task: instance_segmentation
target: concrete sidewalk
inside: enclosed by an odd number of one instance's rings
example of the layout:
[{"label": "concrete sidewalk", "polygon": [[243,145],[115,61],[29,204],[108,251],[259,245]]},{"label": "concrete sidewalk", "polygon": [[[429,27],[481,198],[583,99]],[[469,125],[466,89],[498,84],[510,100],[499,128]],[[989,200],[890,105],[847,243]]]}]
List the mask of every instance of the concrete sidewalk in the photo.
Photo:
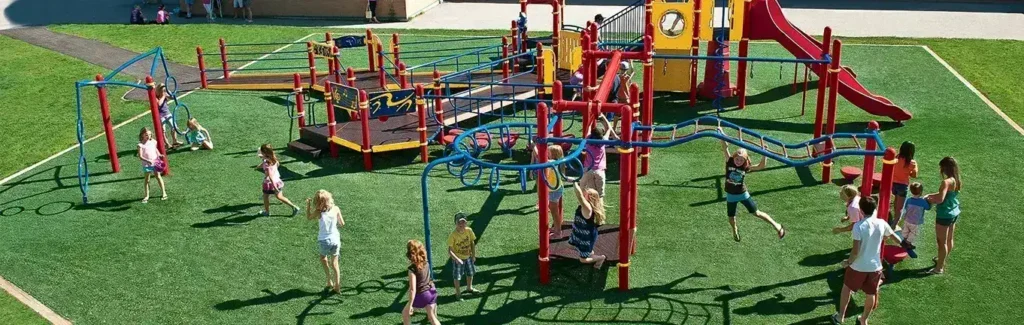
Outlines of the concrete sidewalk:
[{"label": "concrete sidewalk", "polygon": [[[810,34],[820,34],[825,26],[831,26],[838,36],[880,36],[1003,39],[1024,40],[1024,4],[932,4],[919,2],[901,3],[870,1],[851,2],[846,0],[822,1],[783,0],[784,13],[793,23]],[[430,29],[507,29],[518,12],[518,4],[510,3],[447,2],[441,4],[410,22],[391,23],[368,25],[352,21],[297,19],[256,19],[259,24],[280,25]],[[123,23],[127,21],[132,5],[131,1],[119,0],[0,0],[0,6],[4,13],[0,18],[0,30],[23,26],[37,26],[62,23]],[[565,9],[565,24],[581,25],[597,14],[611,15],[633,1],[625,0],[583,0],[602,5],[568,5]],[[530,6],[528,14],[530,18],[528,25],[531,30],[551,30],[550,9],[542,6]],[[202,19],[178,20],[174,23],[204,23]],[[147,10],[154,10],[151,5]]]}]

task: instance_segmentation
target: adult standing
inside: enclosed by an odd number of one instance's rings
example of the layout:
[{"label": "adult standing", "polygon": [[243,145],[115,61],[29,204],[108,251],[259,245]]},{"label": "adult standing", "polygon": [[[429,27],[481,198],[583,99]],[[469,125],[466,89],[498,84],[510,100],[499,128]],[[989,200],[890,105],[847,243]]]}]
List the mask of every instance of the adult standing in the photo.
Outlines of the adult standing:
[{"label": "adult standing", "polygon": [[887,222],[877,217],[875,213],[877,206],[875,199],[870,197],[862,197],[859,202],[859,206],[865,218],[855,224],[852,230],[853,245],[848,259],[843,261],[842,265],[845,269],[843,286],[838,311],[830,317],[833,324],[842,324],[845,319],[847,308],[853,292],[864,291],[865,295],[864,310],[857,322],[858,324],[867,325],[869,316],[877,306],[877,296],[882,277],[881,247],[885,238],[897,236]]},{"label": "adult standing", "polygon": [[239,18],[239,14],[241,11],[242,16],[248,23],[252,23],[252,13],[251,6],[252,0],[233,0],[234,16],[235,19]]},{"label": "adult standing", "polygon": [[368,22],[373,23],[380,23],[378,19],[377,18],[377,4],[378,4],[377,0],[368,0],[367,17],[366,17]]},{"label": "adult standing", "polygon": [[958,218],[961,212],[960,207],[959,196],[962,185],[958,164],[954,158],[948,156],[939,161],[940,173],[944,178],[937,193],[930,194],[926,197],[929,202],[936,205],[936,239],[938,247],[938,255],[935,259],[936,266],[927,272],[931,274],[940,274],[944,273],[947,258],[954,245],[954,234]]},{"label": "adult standing", "polygon": [[[745,184],[745,174],[765,169],[767,162],[767,157],[763,156],[759,164],[753,166],[746,150],[741,148],[734,152],[730,152],[728,143],[722,141],[722,149],[726,159],[725,166],[725,187],[727,206],[727,214],[732,230],[733,237],[736,242],[741,241],[736,218],[738,204],[743,204],[749,213],[763,220],[772,226],[777,233],[779,239],[785,238],[786,233],[784,227],[767,214],[759,209],[749,193]],[[724,132],[719,128],[718,132]]]}]

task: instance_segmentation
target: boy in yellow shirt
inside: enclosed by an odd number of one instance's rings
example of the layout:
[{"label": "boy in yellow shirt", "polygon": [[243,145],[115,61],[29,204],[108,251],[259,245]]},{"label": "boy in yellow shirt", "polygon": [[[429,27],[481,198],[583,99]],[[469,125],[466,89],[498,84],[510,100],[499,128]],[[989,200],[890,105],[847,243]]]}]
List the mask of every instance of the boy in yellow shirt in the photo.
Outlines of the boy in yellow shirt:
[{"label": "boy in yellow shirt", "polygon": [[476,237],[474,231],[467,226],[467,221],[464,214],[460,213],[455,215],[456,223],[456,229],[452,232],[448,238],[448,253],[453,266],[454,285],[456,298],[461,301],[460,282],[463,275],[466,275],[467,293],[480,293],[473,286],[473,277],[475,273],[476,248],[475,245]]}]

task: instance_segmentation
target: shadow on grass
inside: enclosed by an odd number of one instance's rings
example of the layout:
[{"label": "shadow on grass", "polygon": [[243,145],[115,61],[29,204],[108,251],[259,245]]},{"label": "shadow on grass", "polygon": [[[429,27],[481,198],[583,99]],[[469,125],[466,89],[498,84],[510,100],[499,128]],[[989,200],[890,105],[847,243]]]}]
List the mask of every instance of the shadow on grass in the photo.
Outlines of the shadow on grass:
[{"label": "shadow on grass", "polygon": [[[245,204],[227,205],[221,207],[204,210],[204,214],[217,214],[228,213],[228,215],[211,221],[195,223],[190,226],[194,228],[207,228],[244,225],[256,219],[269,216],[264,216],[255,211],[250,210],[263,205],[259,203],[243,203]],[[275,217],[290,217],[281,215]]]},{"label": "shadow on grass", "polygon": [[[713,290],[726,290],[727,288],[680,287],[683,283],[693,279],[704,278],[704,274],[694,273],[661,285],[632,288],[629,292],[619,292],[616,288],[606,289],[611,263],[599,270],[574,260],[553,258],[551,264],[551,282],[547,285],[540,285],[538,275],[535,269],[537,250],[493,257],[479,257],[477,263],[489,266],[476,272],[473,285],[483,293],[475,295],[466,295],[460,304],[476,304],[475,313],[466,315],[445,314],[442,305],[439,315],[444,323],[471,324],[502,324],[518,321],[537,322],[588,323],[636,323],[638,320],[593,320],[588,317],[590,313],[608,315],[624,312],[628,314],[656,314],[665,316],[663,320],[656,320],[646,316],[642,322],[656,324],[675,324],[683,320],[710,323],[711,313],[698,314],[698,311],[722,308],[719,303],[697,303],[684,301],[671,296],[689,294]],[[373,308],[350,316],[354,320],[392,316],[397,318],[408,298],[403,285],[395,293],[392,305]],[[438,288],[451,288],[450,272],[435,273]],[[438,298],[438,304],[443,305],[456,302],[450,290],[445,290]],[[404,284],[405,271],[382,276],[382,281],[395,281]],[[418,323],[423,313],[418,313],[413,323]],[[435,271],[443,271],[446,267],[435,267]],[[673,306],[668,308],[663,307],[665,302]]]}]

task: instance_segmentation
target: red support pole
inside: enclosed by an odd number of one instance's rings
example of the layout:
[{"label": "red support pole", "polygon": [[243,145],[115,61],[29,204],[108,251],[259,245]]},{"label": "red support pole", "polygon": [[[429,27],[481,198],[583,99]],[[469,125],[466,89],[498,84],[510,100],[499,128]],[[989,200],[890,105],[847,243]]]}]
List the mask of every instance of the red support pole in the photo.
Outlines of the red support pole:
[{"label": "red support pole", "polygon": [[[171,174],[171,170],[167,155],[164,133],[159,111],[159,104],[156,95],[156,86],[151,76],[147,76],[145,80],[147,88],[147,92],[154,131],[156,141],[159,152],[163,157],[163,160],[166,166],[162,174],[166,176]],[[173,129],[171,132],[175,132]]]},{"label": "red support pole", "polygon": [[333,98],[333,87],[331,83],[325,82],[324,86],[325,88],[324,98],[326,105],[328,123],[327,123],[329,139],[329,151],[332,158],[337,158],[339,153],[338,150],[338,145],[332,140],[337,136],[336,129],[336,119]]},{"label": "red support pole", "polygon": [[[653,126],[653,78],[654,74],[653,67],[653,36],[649,35],[644,37],[644,47],[645,55],[644,64],[642,112],[642,124],[646,126]],[[639,175],[644,176],[649,174],[650,164],[650,157],[652,150],[649,146],[641,149],[640,166],[640,170]],[[648,142],[652,141],[653,131],[645,131],[643,141]],[[648,30],[653,31],[653,25],[648,25]],[[651,0],[648,0],[648,11],[650,7]]]},{"label": "red support pole", "polygon": [[[97,89],[102,121],[104,126],[104,133],[108,148],[108,155],[110,158],[112,172],[116,173],[120,172],[120,167],[112,121],[107,93],[105,86],[97,84]],[[103,82],[104,80],[103,75],[97,74],[95,78],[96,82]],[[158,141],[162,143],[164,141]]]},{"label": "red support pole", "polygon": [[222,61],[223,77],[225,79],[229,79],[230,76],[228,67],[227,56],[227,51],[225,42],[223,38],[220,38],[219,41],[220,56]]},{"label": "red support pole", "polygon": [[[519,41],[518,24],[516,20],[512,20],[511,25],[511,42],[512,40],[511,48],[513,55],[519,54]],[[512,64],[512,73],[518,73],[518,65],[514,61]]]},{"label": "red support pole", "polygon": [[385,75],[386,73],[384,65],[384,55],[382,49],[382,45],[378,43],[377,49],[378,51],[377,56],[378,66],[380,67],[378,70],[379,87],[385,90],[387,84]]},{"label": "red support pole", "polygon": [[370,118],[368,100],[368,94],[363,90],[359,90],[359,108],[361,116],[362,132],[362,152],[364,165],[364,169],[367,171],[372,171],[371,146],[368,122]]},{"label": "red support pole", "polygon": [[[691,56],[698,56],[699,54],[700,43],[701,19],[701,0],[694,0],[694,21],[698,23],[693,24],[693,32],[691,46]],[[691,60],[690,73],[690,93],[689,102],[691,107],[696,106],[697,94],[697,88],[698,64],[697,60]]]},{"label": "red support pole", "polygon": [[583,78],[580,91],[582,101],[589,101],[590,97],[590,91],[588,88],[589,84],[590,62],[591,61],[589,48],[590,38],[586,32],[581,35],[581,44],[580,44],[582,52],[581,61],[581,66],[580,68],[582,72]]},{"label": "red support pole", "polygon": [[[539,254],[539,275],[541,284],[547,284],[550,282],[549,257],[549,246],[550,240],[548,228],[549,220],[548,198],[549,192],[549,188],[538,180],[538,208]],[[548,159],[547,153],[549,144],[545,141],[548,137],[548,108],[546,104],[542,102],[537,105],[538,138],[543,140],[537,143],[538,163],[546,163]]]},{"label": "red support pole", "polygon": [[332,49],[332,66],[330,69],[334,77],[335,83],[341,83],[340,55],[340,49],[335,45]]},{"label": "red support pole", "polygon": [[[836,109],[838,97],[838,74],[840,70],[841,44],[840,40],[834,40],[833,49],[833,55],[831,65],[828,69],[828,79],[829,83],[828,88],[829,95],[827,115],[828,115],[825,134],[830,135],[835,134]],[[827,183],[831,181],[831,174],[832,160],[828,159],[823,164],[823,177],[822,182]],[[826,147],[824,152],[829,153],[835,148],[833,140],[830,138],[825,143]],[[870,171],[865,170],[862,177],[869,178],[867,173]]]},{"label": "red support pole", "polygon": [[631,240],[630,235],[632,232],[632,227],[630,223],[630,208],[633,195],[630,191],[631,185],[630,186],[631,179],[635,179],[635,173],[632,173],[631,166],[632,162],[630,158],[634,150],[631,146],[632,138],[632,127],[633,117],[631,105],[625,105],[620,112],[621,118],[621,138],[625,143],[619,149],[621,166],[620,171],[620,221],[619,242],[618,285],[620,291],[627,291],[629,288],[629,275]]},{"label": "red support pole", "polygon": [[[630,248],[629,246],[630,255],[635,254],[636,239],[635,234],[637,227],[636,221],[638,201],[637,173],[638,153],[635,149],[629,156],[629,189],[631,196],[629,213],[630,227],[629,238]],[[639,87],[635,84],[630,85],[630,103],[633,110],[634,117],[639,116],[641,106],[640,101],[640,92]],[[632,133],[631,137],[633,141],[642,140],[639,134]]]},{"label": "red support pole", "polygon": [[882,163],[883,163],[882,170],[881,182],[879,185],[879,196],[877,212],[878,217],[888,222],[889,221],[890,203],[892,192],[893,175],[897,161],[896,157],[897,155],[895,148],[888,147],[884,153]]},{"label": "red support pole", "polygon": [[376,68],[374,57],[374,37],[371,30],[367,28],[366,33],[366,37],[364,41],[367,47],[368,69],[371,72],[375,72]]},{"label": "red support pole", "polygon": [[508,61],[509,53],[509,46],[507,37],[502,37],[502,83],[508,83],[509,81],[510,74],[509,59]]},{"label": "red support pole", "polygon": [[[862,176],[862,182],[860,190],[863,197],[867,197],[871,195],[873,187],[873,178],[875,170],[875,155],[866,155],[864,159],[864,164]],[[878,144],[874,137],[868,137],[865,150],[870,151],[874,151],[878,149]],[[868,129],[872,132],[878,132],[879,126],[875,120],[868,123]]]},{"label": "red support pole", "polygon": [[395,69],[395,73],[397,76],[400,72],[397,64],[400,60],[400,56],[399,54],[400,50],[399,39],[399,35],[396,33],[392,33],[392,45],[391,49],[393,53],[393,61],[396,65]]},{"label": "red support pole", "polygon": [[317,77],[316,66],[313,47],[313,42],[309,41],[311,42],[307,42],[307,58],[309,67],[310,79],[309,88],[313,88],[313,87],[317,82]]},{"label": "red support pole", "polygon": [[205,90],[208,86],[207,72],[206,70],[205,61],[202,48],[197,46],[196,49],[197,54],[198,64],[200,75],[201,87]]},{"label": "red support pole", "polygon": [[296,111],[298,122],[299,127],[302,128],[306,126],[305,120],[305,116],[304,107],[305,106],[304,99],[302,94],[303,90],[301,82],[301,76],[296,72],[293,76],[293,88],[295,96],[295,101]]},{"label": "red support pole", "polygon": [[406,74],[406,67],[404,63],[399,61],[397,63],[397,67],[399,79],[400,89],[407,89],[409,88],[408,84],[408,80]]},{"label": "red support pole", "polygon": [[802,96],[801,115],[801,116],[805,116],[806,102],[808,89],[809,67],[809,66],[805,64],[804,75],[804,81],[803,83],[804,87]]},{"label": "red support pole", "polygon": [[[828,73],[828,64],[817,64],[814,68],[818,70],[817,75],[819,76],[816,103],[814,138],[817,138],[821,136],[824,129],[823,125],[824,121],[825,97],[826,99],[827,85],[829,84]],[[829,48],[831,41],[831,27],[825,27],[823,37],[820,59],[824,59],[830,52]]]},{"label": "red support pole", "polygon": [[[346,72],[346,76],[347,86],[355,88],[355,83],[356,79],[355,74],[353,68],[349,67]],[[349,111],[349,116],[350,120],[355,121],[359,119],[359,115],[357,112]]]},{"label": "red support pole", "polygon": [[418,126],[417,130],[419,134],[421,160],[423,163],[427,163],[429,158],[428,151],[426,116],[426,102],[424,98],[425,94],[425,90],[423,84],[416,84],[415,91],[418,120]]},{"label": "red support pole", "polygon": [[[748,61],[742,60],[738,62],[738,79],[737,84],[739,101],[738,104],[738,109],[744,109],[746,105],[746,90]],[[738,56],[745,59],[748,55],[749,39],[743,37],[739,44],[739,51]]]},{"label": "red support pole", "polygon": [[528,1],[526,0],[519,0],[520,8],[520,13],[521,15],[525,15],[527,11],[527,7]]},{"label": "red support pole", "polygon": [[434,111],[436,118],[438,122],[442,138],[444,135],[444,127],[445,129],[444,120],[445,122],[443,107],[441,98],[442,94],[440,79],[440,75],[439,71],[435,68],[433,72],[434,88]]}]

